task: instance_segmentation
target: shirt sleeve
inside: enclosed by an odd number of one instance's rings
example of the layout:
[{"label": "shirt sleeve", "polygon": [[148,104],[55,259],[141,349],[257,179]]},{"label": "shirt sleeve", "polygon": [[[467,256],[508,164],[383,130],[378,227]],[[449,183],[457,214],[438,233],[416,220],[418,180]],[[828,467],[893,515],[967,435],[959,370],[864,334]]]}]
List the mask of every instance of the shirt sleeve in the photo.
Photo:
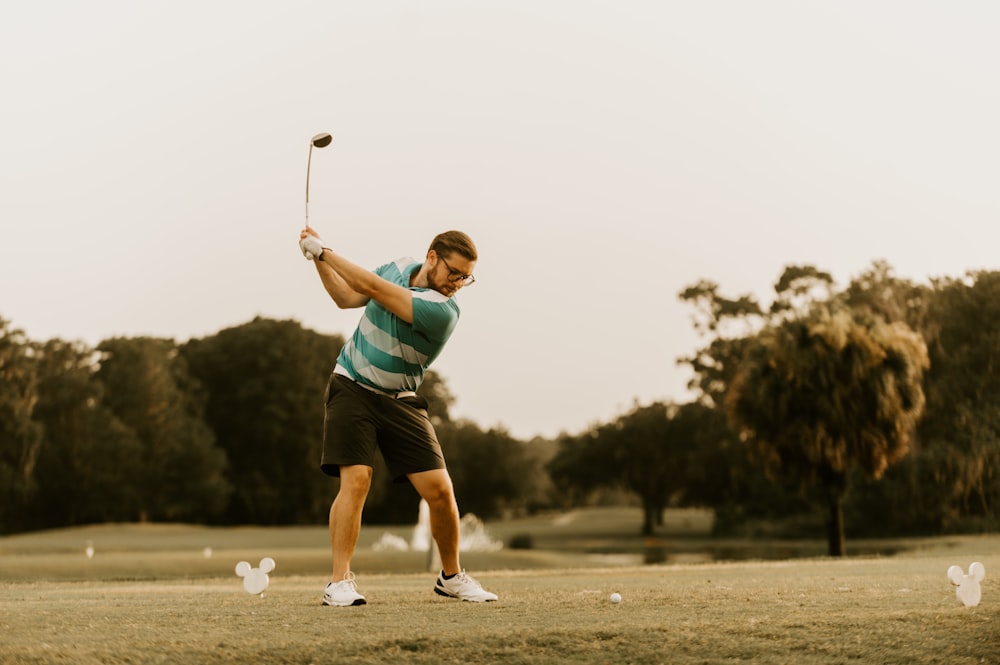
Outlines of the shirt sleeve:
[{"label": "shirt sleeve", "polygon": [[449,299],[434,291],[413,291],[413,330],[431,339],[442,341],[447,340],[457,324],[459,316],[459,310],[453,299]]}]

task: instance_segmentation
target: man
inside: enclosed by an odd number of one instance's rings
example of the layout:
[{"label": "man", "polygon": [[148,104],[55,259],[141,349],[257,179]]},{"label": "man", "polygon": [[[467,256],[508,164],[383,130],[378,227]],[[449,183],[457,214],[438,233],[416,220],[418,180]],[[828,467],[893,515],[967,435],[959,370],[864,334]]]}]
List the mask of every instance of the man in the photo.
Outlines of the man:
[{"label": "man", "polygon": [[434,238],[422,264],[412,259],[400,259],[369,272],[330,250],[309,226],[299,234],[302,253],[313,258],[323,286],[339,308],[365,308],[359,325],[340,353],[327,388],[321,468],[327,474],[340,478],[341,484],[328,518],[334,571],[322,599],[326,606],[353,606],[367,603],[357,590],[350,564],[360,531],[362,511],[371,483],[375,454],[378,447],[396,483],[409,481],[429,506],[431,531],[443,564],[433,591],[440,595],[473,602],[494,601],[498,596],[485,590],[459,566],[459,514],[451,480],[436,435],[427,415],[427,401],[415,394],[429,365],[439,355],[458,321],[460,309],[452,296],[476,280],[472,274],[478,255],[472,240],[460,231],[447,231]]}]

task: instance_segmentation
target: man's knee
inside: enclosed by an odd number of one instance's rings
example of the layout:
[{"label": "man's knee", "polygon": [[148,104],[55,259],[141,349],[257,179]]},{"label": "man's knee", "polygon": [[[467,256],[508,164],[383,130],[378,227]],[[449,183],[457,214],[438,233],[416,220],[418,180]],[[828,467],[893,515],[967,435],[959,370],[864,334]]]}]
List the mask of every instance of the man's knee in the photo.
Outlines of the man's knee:
[{"label": "man's knee", "polygon": [[421,497],[432,505],[448,504],[454,501],[454,490],[449,474],[444,470],[438,470],[414,475],[410,478]]},{"label": "man's knee", "polygon": [[370,488],[373,474],[372,467],[361,465],[353,465],[340,467],[340,492],[350,494],[355,496],[359,495],[366,496]]}]

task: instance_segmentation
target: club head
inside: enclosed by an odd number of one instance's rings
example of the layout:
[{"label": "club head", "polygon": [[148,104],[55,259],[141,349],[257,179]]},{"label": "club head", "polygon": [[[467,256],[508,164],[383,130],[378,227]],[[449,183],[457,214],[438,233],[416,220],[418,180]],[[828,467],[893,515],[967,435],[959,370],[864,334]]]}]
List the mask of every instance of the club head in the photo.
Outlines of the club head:
[{"label": "club head", "polygon": [[318,148],[322,148],[328,146],[332,142],[333,138],[331,134],[327,133],[320,133],[311,138],[311,144]]}]

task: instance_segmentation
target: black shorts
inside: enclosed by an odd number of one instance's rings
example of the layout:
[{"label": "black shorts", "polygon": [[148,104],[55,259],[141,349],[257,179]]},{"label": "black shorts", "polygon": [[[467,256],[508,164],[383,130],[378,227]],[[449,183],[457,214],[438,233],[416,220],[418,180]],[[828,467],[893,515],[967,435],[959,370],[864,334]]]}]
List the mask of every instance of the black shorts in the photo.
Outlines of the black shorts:
[{"label": "black shorts", "polygon": [[332,374],[327,387],[321,468],[328,475],[339,477],[339,466],[362,465],[375,467],[376,449],[380,450],[395,482],[404,482],[408,474],[446,468],[444,457],[427,412],[427,401],[421,396],[412,396],[398,399],[373,392],[340,374]]}]

